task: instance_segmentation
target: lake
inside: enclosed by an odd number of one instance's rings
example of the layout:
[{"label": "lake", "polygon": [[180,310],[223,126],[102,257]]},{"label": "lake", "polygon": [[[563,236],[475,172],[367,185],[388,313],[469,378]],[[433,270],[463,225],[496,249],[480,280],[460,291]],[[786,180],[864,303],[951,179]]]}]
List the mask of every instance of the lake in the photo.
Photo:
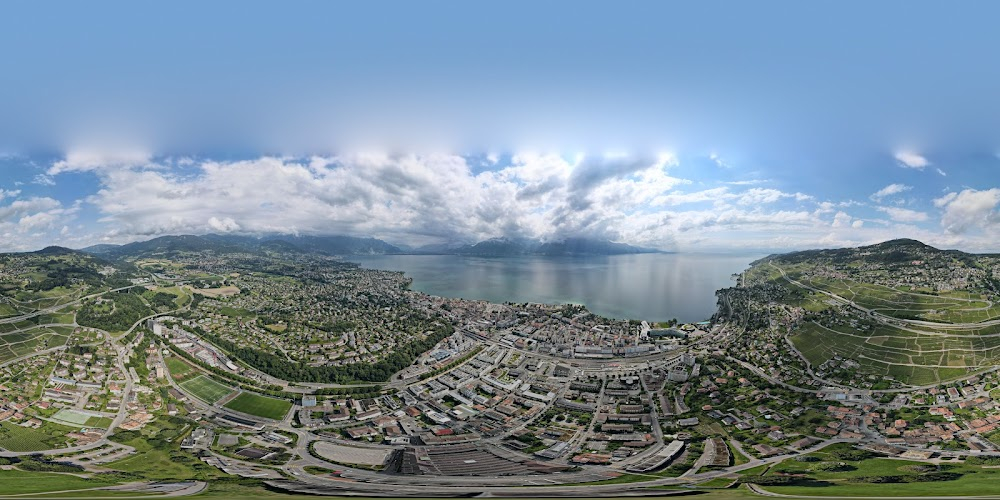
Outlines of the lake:
[{"label": "lake", "polygon": [[731,276],[744,270],[761,255],[733,255],[684,253],[573,257],[520,257],[490,258],[447,255],[410,255],[352,256],[347,259],[369,268],[403,272],[413,280],[412,289],[432,295],[503,302],[575,303],[584,305],[591,311],[606,317],[665,321],[675,317],[684,323],[708,319],[716,310],[715,290],[735,284]]}]

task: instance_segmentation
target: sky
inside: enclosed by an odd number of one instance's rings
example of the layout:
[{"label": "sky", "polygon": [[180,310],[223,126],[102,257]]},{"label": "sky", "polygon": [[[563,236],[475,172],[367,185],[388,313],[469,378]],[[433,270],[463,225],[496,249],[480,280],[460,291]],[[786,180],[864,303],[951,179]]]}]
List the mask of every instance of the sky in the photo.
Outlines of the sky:
[{"label": "sky", "polygon": [[0,15],[0,251],[30,250],[53,244],[79,248],[98,243],[121,243],[168,234],[239,233],[349,234],[409,245],[473,242],[494,237],[562,238],[580,235],[675,251],[775,251],[860,245],[903,236],[967,251],[1000,251],[1000,64],[996,63],[1000,6],[995,2],[844,1],[408,2],[4,2]]}]

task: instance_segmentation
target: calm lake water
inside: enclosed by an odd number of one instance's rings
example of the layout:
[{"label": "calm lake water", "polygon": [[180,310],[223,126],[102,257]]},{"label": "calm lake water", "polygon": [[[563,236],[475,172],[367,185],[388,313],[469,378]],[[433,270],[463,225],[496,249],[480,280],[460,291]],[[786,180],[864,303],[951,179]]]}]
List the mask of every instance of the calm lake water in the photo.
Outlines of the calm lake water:
[{"label": "calm lake water", "polygon": [[590,311],[607,317],[665,321],[675,317],[684,323],[709,319],[716,309],[715,290],[734,285],[731,275],[743,271],[758,255],[680,254],[641,254],[629,255],[578,257],[521,257],[495,258],[425,255],[354,256],[348,259],[369,268],[398,271],[413,279],[412,289],[433,295],[503,302],[573,303],[586,305]]}]

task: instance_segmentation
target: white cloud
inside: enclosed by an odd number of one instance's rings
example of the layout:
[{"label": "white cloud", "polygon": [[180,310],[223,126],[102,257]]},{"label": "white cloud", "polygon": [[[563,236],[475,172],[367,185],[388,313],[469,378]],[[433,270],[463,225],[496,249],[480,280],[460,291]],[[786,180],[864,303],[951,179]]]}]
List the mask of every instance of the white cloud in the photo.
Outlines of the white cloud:
[{"label": "white cloud", "polygon": [[937,168],[935,169],[938,174],[942,176],[947,176],[947,173],[941,169],[939,168]]},{"label": "white cloud", "polygon": [[55,182],[51,175],[44,174],[38,174],[33,178],[33,183],[46,186],[51,186],[55,185]]},{"label": "white cloud", "polygon": [[0,206],[0,222],[5,222],[14,218],[37,212],[55,209],[62,205],[56,200],[46,197],[36,197],[24,200],[16,200],[6,206]]},{"label": "white cloud", "polygon": [[797,201],[804,201],[812,199],[811,196],[801,193],[787,193],[776,189],[764,188],[752,188],[742,193],[737,199],[737,203],[745,205],[756,205],[761,204],[774,203],[784,198],[793,198]]},{"label": "white cloud", "polygon": [[874,193],[869,197],[876,202],[880,202],[883,198],[904,192],[912,189],[912,186],[894,183],[887,186]]},{"label": "white cloud", "polygon": [[913,210],[896,207],[891,207],[877,206],[876,209],[888,215],[891,220],[898,222],[904,222],[908,223],[917,222],[922,222],[928,220],[928,216],[926,213]]},{"label": "white cloud", "polygon": [[710,201],[714,202],[732,198],[736,196],[725,187],[719,187],[710,189],[685,193],[681,192],[672,192],[660,194],[651,202],[655,206],[675,206],[687,204],[701,203]]},{"label": "white cloud", "polygon": [[[454,154],[400,155],[369,153],[325,157],[291,158],[264,157],[243,161],[190,160],[164,159],[157,164],[118,162],[116,168],[93,168],[101,188],[86,200],[99,214],[100,234],[68,224],[78,210],[51,199],[18,200],[0,208],[0,235],[7,235],[7,248],[40,243],[39,231],[48,231],[48,240],[81,247],[98,241],[123,242],[165,234],[242,233],[346,234],[377,237],[396,243],[470,242],[497,236],[546,238],[572,236],[600,237],[638,245],[685,250],[757,248],[790,249],[866,244],[905,236],[948,247],[996,249],[995,239],[973,233],[959,236],[966,228],[983,227],[1000,234],[993,191],[948,193],[933,202],[942,210],[945,231],[922,228],[929,214],[896,206],[874,207],[886,217],[859,219],[847,208],[866,204],[850,200],[820,201],[805,193],[769,189],[741,183],[711,186],[674,176],[675,157],[597,157],[520,153],[484,170],[481,155],[470,160]],[[902,184],[891,184],[871,195],[880,202],[912,188]],[[98,165],[76,157],[65,165]]]},{"label": "white cloud", "polygon": [[939,198],[936,198],[933,202],[936,207],[940,208],[945,206],[953,200],[958,196],[958,192],[950,192]]},{"label": "white cloud", "polygon": [[[96,170],[102,188],[87,199],[100,213],[108,241],[128,241],[162,234],[224,232],[257,234],[269,232],[366,235],[415,245],[445,241],[474,241],[497,236],[545,238],[587,236],[671,249],[704,238],[706,234],[725,235],[758,231],[787,231],[793,227],[829,227],[832,222],[809,210],[775,210],[768,207],[780,201],[808,202],[814,199],[807,194],[757,188],[733,192],[726,186],[689,192],[679,190],[692,182],[669,174],[676,157],[574,157],[522,153],[512,156],[509,165],[476,173],[465,158],[455,155],[410,155],[362,154],[296,159],[267,157],[237,162],[202,161],[180,174],[168,168],[117,168]],[[708,202],[712,208],[695,210],[680,206]]]},{"label": "white cloud", "polygon": [[715,163],[718,167],[728,169],[732,166],[725,161],[717,154],[713,152],[709,155],[709,159]]},{"label": "white cloud", "polygon": [[12,198],[16,197],[20,194],[21,190],[8,190],[0,189],[0,201],[6,198]]},{"label": "white cloud", "polygon": [[208,221],[208,227],[215,231],[224,233],[238,231],[240,228],[239,224],[231,217],[226,217],[222,219],[215,217],[210,217]]},{"label": "white cloud", "polygon": [[113,151],[75,150],[67,153],[64,159],[56,162],[47,170],[46,175],[53,176],[66,172],[81,171],[91,171],[103,168],[126,167],[131,167],[150,164],[152,157],[149,152],[135,150]]},{"label": "white cloud", "polygon": [[103,213],[102,221],[121,230],[119,235],[149,235],[173,232],[294,232],[318,234],[340,233],[377,236],[399,241],[473,240],[502,235],[537,237],[556,235],[585,235],[615,238],[629,229],[628,215],[647,207],[655,197],[687,181],[666,175],[668,163],[659,158],[585,158],[572,162],[555,155],[516,155],[508,168],[474,174],[463,157],[454,155],[392,156],[381,154],[356,154],[301,162],[293,159],[267,158],[238,162],[203,162],[195,175],[181,178],[166,170],[110,169],[99,172],[103,188],[89,200]]},{"label": "white cloud", "polygon": [[958,193],[952,192],[934,201],[935,206],[943,208],[944,212],[941,219],[941,223],[947,233],[955,234],[962,233],[974,228],[993,230],[1000,226],[1000,214],[996,210],[1000,202],[1000,187],[987,190],[966,189]]},{"label": "white cloud", "polygon": [[902,167],[921,170],[930,165],[930,162],[924,157],[914,152],[908,151],[900,151],[893,155]]},{"label": "white cloud", "polygon": [[834,219],[831,225],[833,227],[846,227],[850,225],[852,220],[852,217],[846,213],[840,210],[834,217]]},{"label": "white cloud", "polygon": [[51,242],[51,236],[45,233],[73,219],[78,210],[78,206],[65,207],[57,200],[47,197],[34,197],[26,199],[18,199],[0,208],[0,250],[31,250],[39,248]]}]

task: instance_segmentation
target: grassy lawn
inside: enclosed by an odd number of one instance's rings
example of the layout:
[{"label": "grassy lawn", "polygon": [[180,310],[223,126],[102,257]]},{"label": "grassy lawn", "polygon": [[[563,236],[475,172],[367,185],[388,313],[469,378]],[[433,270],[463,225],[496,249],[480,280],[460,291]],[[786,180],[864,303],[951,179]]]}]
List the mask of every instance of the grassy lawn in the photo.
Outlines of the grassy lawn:
[{"label": "grassy lawn", "polygon": [[[226,481],[210,482],[206,491],[191,498],[221,498],[225,499],[246,498],[296,498],[301,499],[303,495],[297,495],[289,493],[283,493],[266,489],[262,486],[255,485],[252,480],[244,480],[240,482],[236,481]],[[332,500],[339,497],[324,497]]]},{"label": "grassy lawn", "polygon": [[88,427],[93,427],[106,429],[110,426],[113,421],[113,419],[109,417],[92,417],[88,419],[85,425]]},{"label": "grassy lawn", "polygon": [[[763,487],[768,491],[780,494],[815,496],[969,496],[996,494],[1000,476],[1000,469],[990,469],[980,466],[960,464],[943,464],[941,471],[960,474],[957,479],[942,481],[885,483],[852,482],[851,479],[863,476],[897,476],[911,479],[922,474],[912,468],[928,465],[920,462],[879,458],[870,458],[860,461],[844,461],[852,467],[842,472],[831,472],[816,470],[818,462],[806,463],[788,460],[774,466],[768,473],[768,477],[777,473],[796,474],[805,474],[804,478],[790,485]],[[825,450],[812,455],[825,462],[837,462]]]},{"label": "grassy lawn", "polygon": [[171,294],[175,296],[174,303],[177,307],[181,307],[191,300],[189,294],[180,288],[175,286],[169,287],[162,287],[155,290],[158,292]]},{"label": "grassy lawn", "polygon": [[48,499],[61,498],[71,499],[86,498],[93,498],[97,499],[108,498],[117,498],[152,497],[163,496],[158,493],[154,493],[130,491],[119,491],[99,489],[97,490],[82,490],[59,493],[46,494],[42,497],[31,496],[25,498],[44,498]]},{"label": "grassy lawn", "polygon": [[697,488],[709,488],[713,489],[726,488],[733,484],[735,480],[730,478],[716,478],[705,482],[697,484]]},{"label": "grassy lawn", "polygon": [[[615,484],[621,484],[632,483],[656,480],[656,479],[660,479],[654,476],[641,474],[631,474],[625,473],[616,477],[603,480],[583,482],[584,483],[573,483],[576,484],[592,485]],[[560,485],[552,484],[546,486],[562,486]]]},{"label": "grassy lawn", "polygon": [[244,392],[225,405],[225,407],[244,413],[277,420],[283,419],[293,404],[289,401],[268,397],[246,392]]},{"label": "grassy lawn", "polygon": [[742,465],[750,461],[749,457],[738,451],[734,446],[730,445],[729,447],[733,461],[733,465]]},{"label": "grassy lawn", "polygon": [[[168,448],[158,447],[154,448],[146,446],[146,450],[141,451],[134,455],[115,462],[109,463],[107,467],[126,472],[134,472],[142,475],[145,479],[156,480],[185,480],[197,478],[192,460],[198,460],[189,454],[172,451]],[[134,442],[126,443],[135,447]]]},{"label": "grassy lawn", "polygon": [[180,442],[192,429],[188,422],[178,417],[160,417],[141,430],[117,433],[112,437],[114,441],[134,447],[137,453],[117,461],[109,463],[106,467],[120,471],[137,473],[150,480],[210,480],[227,476],[223,472],[200,461],[192,454],[179,448]]},{"label": "grassy lawn", "polygon": [[177,356],[171,356],[165,358],[166,365],[171,375],[175,380],[182,381],[193,377],[198,373],[196,369],[182,359]]},{"label": "grassy lawn", "polygon": [[72,475],[59,473],[29,472],[17,470],[0,470],[0,491],[5,495],[36,494],[45,492],[93,488],[114,485],[119,483],[86,478],[82,478]]},{"label": "grassy lawn", "polygon": [[233,389],[218,382],[205,375],[201,375],[192,379],[186,381],[179,384],[184,390],[199,399],[211,404],[216,402],[234,391]]},{"label": "grassy lawn", "polygon": [[235,308],[228,306],[224,306],[219,309],[219,313],[232,318],[252,317],[256,315],[252,312],[241,308]]}]

